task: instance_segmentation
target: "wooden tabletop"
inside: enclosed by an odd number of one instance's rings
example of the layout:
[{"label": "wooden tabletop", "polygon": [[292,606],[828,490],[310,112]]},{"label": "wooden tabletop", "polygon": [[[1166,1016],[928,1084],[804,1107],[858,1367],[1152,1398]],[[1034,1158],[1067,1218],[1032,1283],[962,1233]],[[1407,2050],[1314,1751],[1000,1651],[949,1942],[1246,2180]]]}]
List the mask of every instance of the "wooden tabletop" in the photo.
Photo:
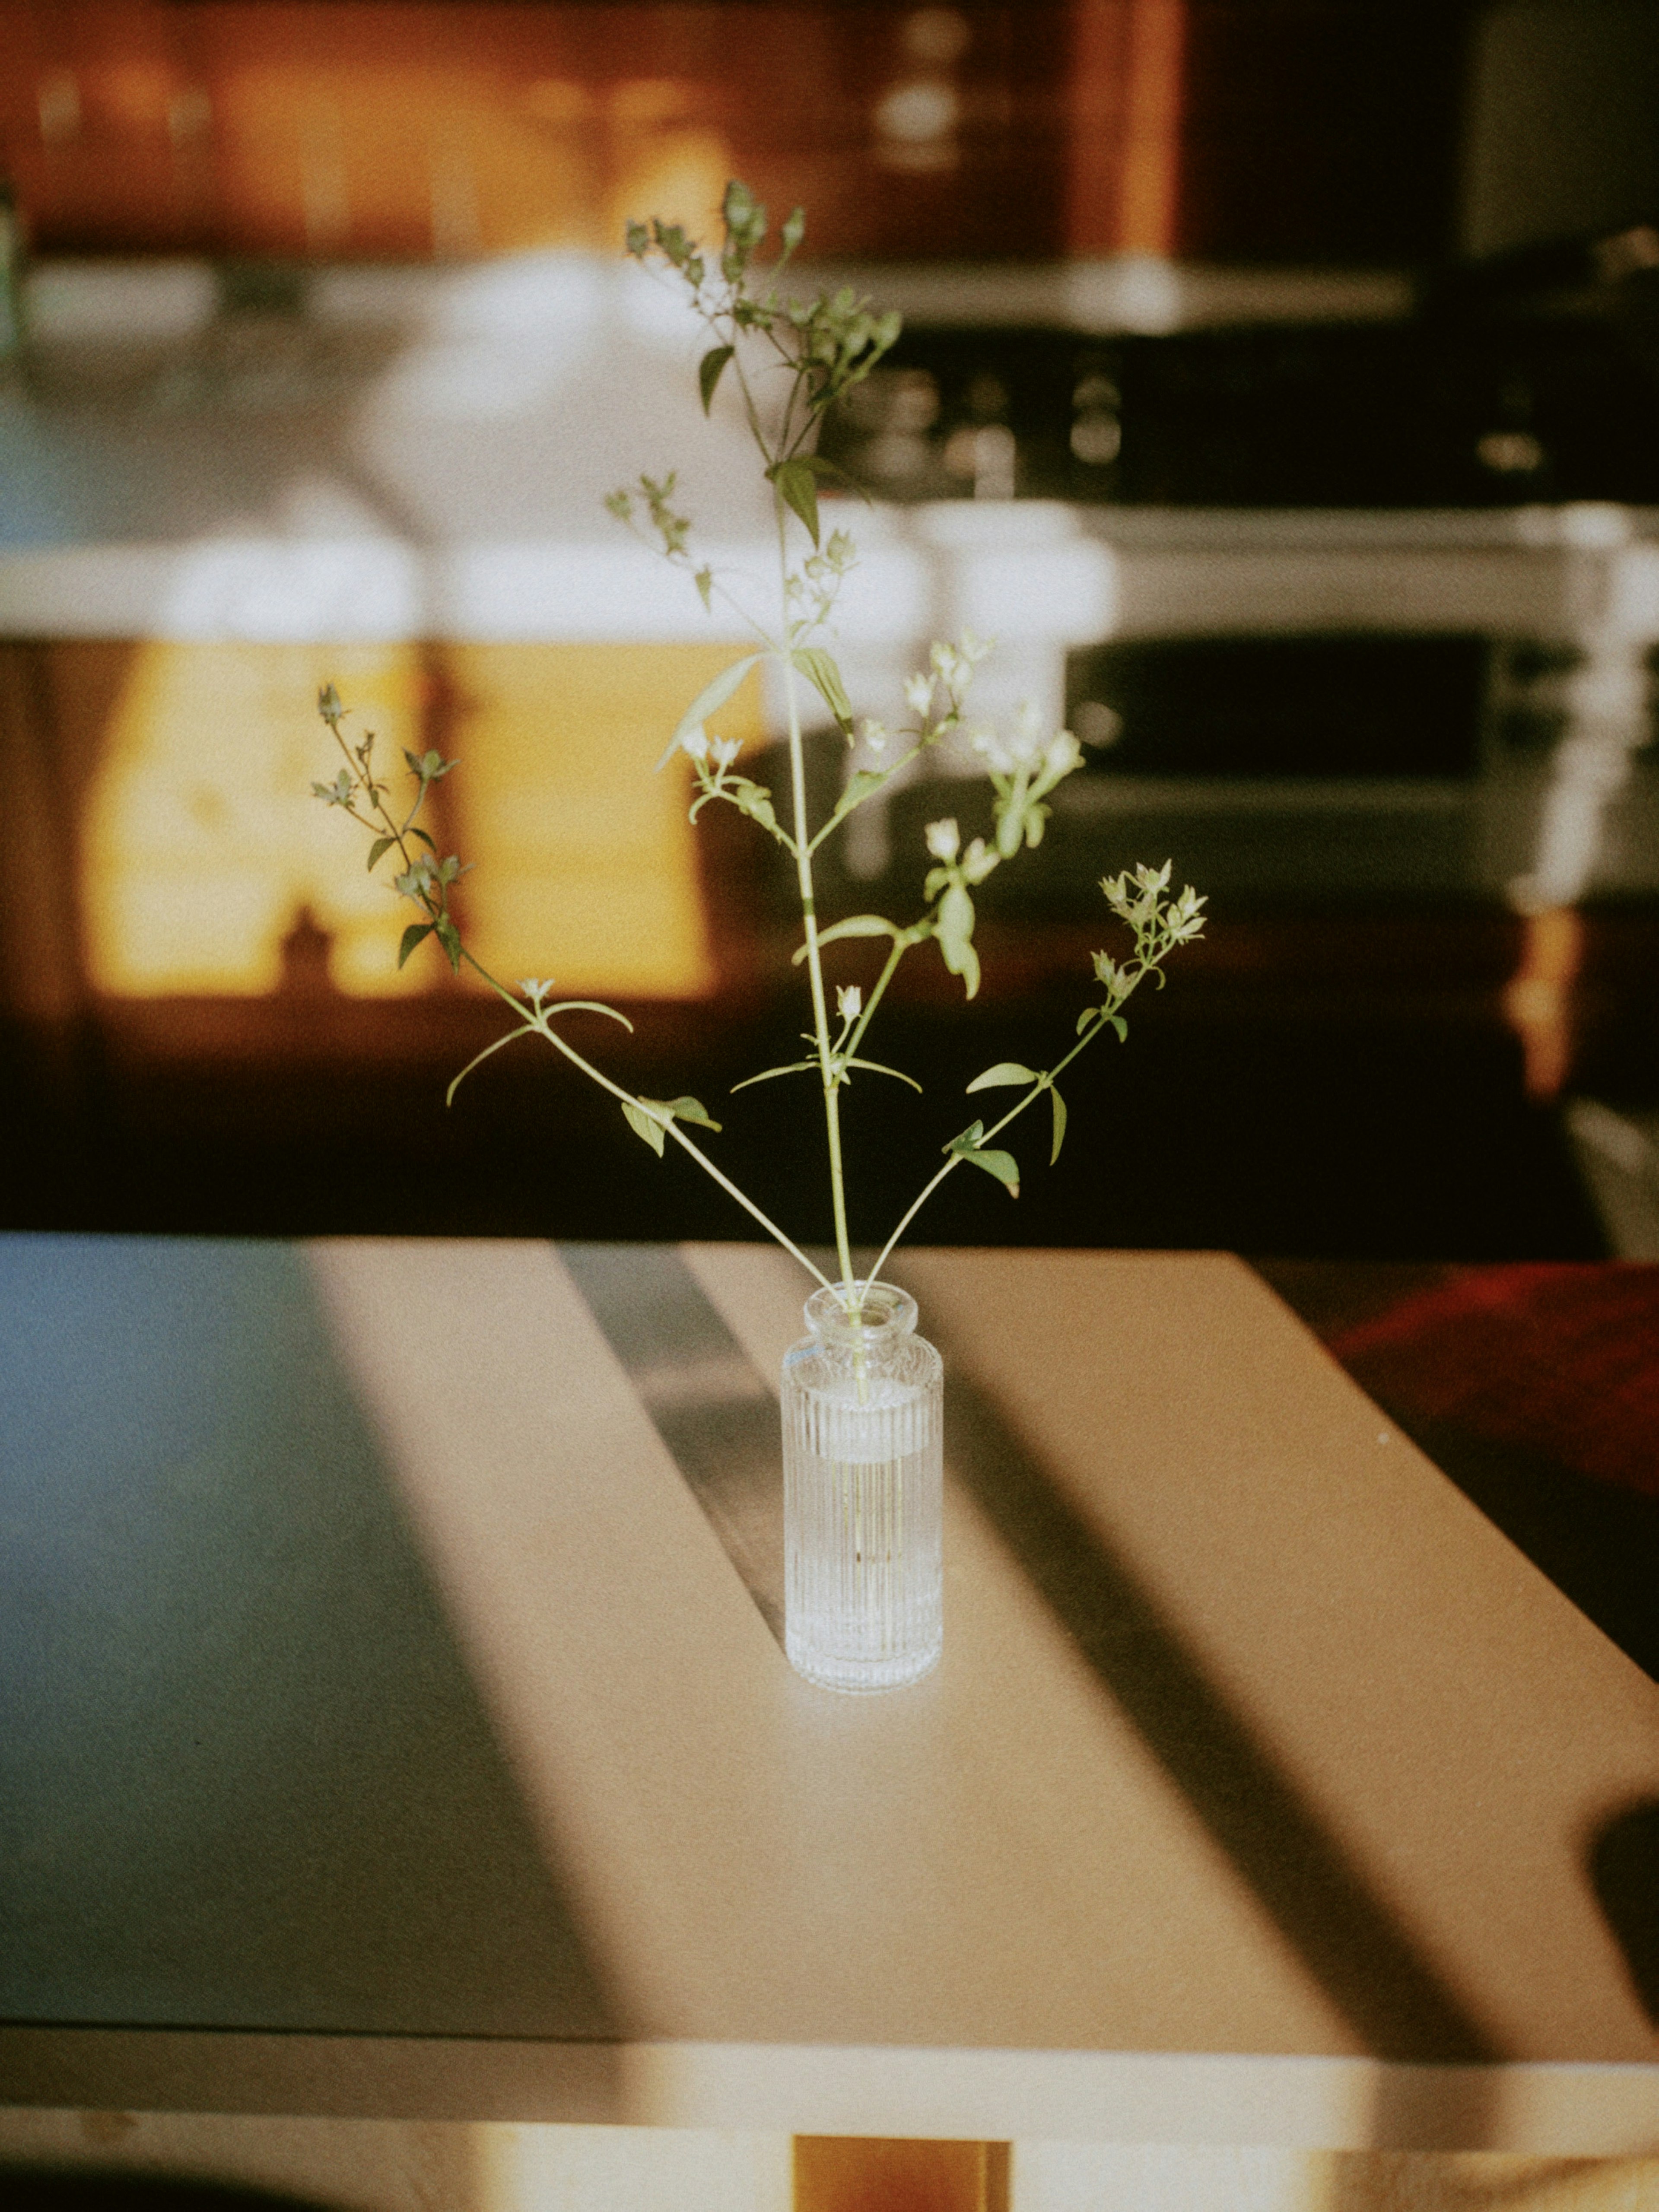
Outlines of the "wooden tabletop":
[{"label": "wooden tabletop", "polygon": [[812,1688],[787,1668],[775,1632],[781,1561],[774,1384],[805,1285],[764,1249],[332,1241],[307,1246],[36,1237],[0,1243],[0,2101],[636,2122],[836,2133],[1628,2151],[1659,2142],[1659,2055],[1640,1914],[1609,1888],[1605,1838],[1659,1801],[1659,1692],[1371,1404],[1249,1267],[1226,1256],[924,1250],[896,1265],[947,1361],[946,1658],[921,1686],[866,1701]]}]

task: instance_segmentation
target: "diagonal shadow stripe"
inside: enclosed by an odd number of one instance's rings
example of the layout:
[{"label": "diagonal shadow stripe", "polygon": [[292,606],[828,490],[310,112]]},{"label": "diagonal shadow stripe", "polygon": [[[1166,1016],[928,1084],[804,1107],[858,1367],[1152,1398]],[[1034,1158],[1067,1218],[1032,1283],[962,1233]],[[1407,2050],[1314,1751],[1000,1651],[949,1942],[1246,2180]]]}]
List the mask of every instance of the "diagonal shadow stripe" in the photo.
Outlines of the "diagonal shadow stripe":
[{"label": "diagonal shadow stripe", "polygon": [[[1128,1565],[1059,1493],[1041,1463],[946,1347],[945,1451],[947,1468],[975,1498],[1017,1561],[1304,1965],[1372,2054],[1400,2062],[1487,2063],[1502,2055],[1365,1884],[1319,1819],[1194,1659]],[[675,1249],[646,1245],[560,1244],[556,1249],[774,1635],[781,1642],[783,1576],[778,1401]]]},{"label": "diagonal shadow stripe", "polygon": [[977,1501],[1014,1557],[1309,1971],[1374,2055],[1401,2061],[1474,2063],[1499,2057],[1491,2040],[1375,1896],[1308,1804],[1188,1651],[1125,1560],[1070,1506],[987,1395],[946,1352],[945,1463]]},{"label": "diagonal shadow stripe", "polygon": [[780,1647],[783,1640],[783,1511],[779,1401],[703,1291],[678,1252],[672,1247],[570,1243],[556,1248]]}]

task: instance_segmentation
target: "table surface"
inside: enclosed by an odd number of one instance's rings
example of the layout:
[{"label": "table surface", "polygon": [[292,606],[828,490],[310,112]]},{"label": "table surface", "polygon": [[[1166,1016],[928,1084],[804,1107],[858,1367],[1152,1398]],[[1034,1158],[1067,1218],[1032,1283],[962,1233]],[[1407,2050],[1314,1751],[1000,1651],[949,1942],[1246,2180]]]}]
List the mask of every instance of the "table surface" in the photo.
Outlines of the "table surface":
[{"label": "table surface", "polygon": [[768,1249],[344,1241],[300,1245],[39,1237],[0,1244],[0,2100],[27,2103],[567,2119],[846,2132],[1628,2151],[1659,2142],[1659,2037],[1654,2025],[1659,1692],[1374,1407],[1248,1267],[1224,1255],[917,1250],[896,1266],[947,1360],[946,1658],[923,1685],[870,1701],[814,1689],[787,1668],[775,1634],[781,1559],[774,1377],[800,1322],[798,1273]]}]

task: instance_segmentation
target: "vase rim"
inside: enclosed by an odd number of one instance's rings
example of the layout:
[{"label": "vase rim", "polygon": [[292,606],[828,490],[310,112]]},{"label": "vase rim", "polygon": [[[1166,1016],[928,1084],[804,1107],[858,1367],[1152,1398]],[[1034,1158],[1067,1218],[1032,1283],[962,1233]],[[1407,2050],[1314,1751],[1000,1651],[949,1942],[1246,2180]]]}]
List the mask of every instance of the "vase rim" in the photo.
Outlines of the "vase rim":
[{"label": "vase rim", "polygon": [[918,1318],[916,1303],[908,1292],[889,1282],[860,1282],[861,1316],[857,1324],[849,1318],[842,1296],[846,1285],[827,1285],[815,1291],[805,1303],[803,1313],[809,1330],[825,1340],[851,1343],[860,1334],[866,1344],[891,1340],[913,1333]]}]

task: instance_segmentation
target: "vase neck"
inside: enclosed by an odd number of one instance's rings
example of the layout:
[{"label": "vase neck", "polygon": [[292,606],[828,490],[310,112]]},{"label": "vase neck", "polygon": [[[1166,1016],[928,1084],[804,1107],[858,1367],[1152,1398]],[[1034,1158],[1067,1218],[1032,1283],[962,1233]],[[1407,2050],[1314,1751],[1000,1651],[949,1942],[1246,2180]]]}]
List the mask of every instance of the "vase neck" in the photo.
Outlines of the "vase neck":
[{"label": "vase neck", "polygon": [[892,1285],[878,1282],[856,1286],[859,1303],[855,1316],[851,1307],[851,1295],[845,1285],[820,1289],[806,1302],[804,1310],[807,1328],[830,1352],[875,1359],[914,1334],[918,1309],[909,1294]]}]

